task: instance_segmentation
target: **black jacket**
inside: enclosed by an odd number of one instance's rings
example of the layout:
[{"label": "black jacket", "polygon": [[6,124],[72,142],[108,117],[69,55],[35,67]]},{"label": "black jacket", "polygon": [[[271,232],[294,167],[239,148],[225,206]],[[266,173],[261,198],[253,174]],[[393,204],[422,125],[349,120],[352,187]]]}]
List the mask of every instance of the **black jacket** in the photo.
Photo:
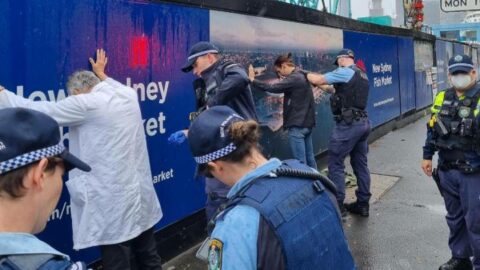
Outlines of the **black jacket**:
[{"label": "black jacket", "polygon": [[314,127],[316,122],[315,115],[315,106],[312,88],[310,84],[307,80],[305,74],[296,68],[292,73],[282,80],[277,83],[269,84],[255,79],[252,84],[256,89],[273,93],[284,93],[283,110],[283,124],[284,128],[296,127],[305,128],[310,128]]},{"label": "black jacket", "polygon": [[220,60],[202,72],[201,77],[205,82],[207,99],[206,99],[208,107],[223,105],[229,106],[241,116],[247,119],[257,120],[257,116],[255,110],[253,98],[249,84],[249,79],[244,69],[238,64],[224,60]]}]

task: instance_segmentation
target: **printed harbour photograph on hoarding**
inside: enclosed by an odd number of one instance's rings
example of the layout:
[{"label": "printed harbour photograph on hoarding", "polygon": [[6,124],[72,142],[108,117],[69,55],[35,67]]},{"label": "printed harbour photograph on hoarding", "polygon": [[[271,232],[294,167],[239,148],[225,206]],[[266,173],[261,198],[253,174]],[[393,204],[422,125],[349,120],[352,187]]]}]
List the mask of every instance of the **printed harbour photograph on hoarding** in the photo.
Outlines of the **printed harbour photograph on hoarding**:
[{"label": "printed harbour photograph on hoarding", "polygon": [[[337,67],[333,63],[338,52],[343,47],[343,34],[342,30],[324,27],[243,15],[211,11],[210,18],[210,41],[220,48],[223,57],[233,62],[241,64],[246,70],[250,64],[254,67],[256,78],[268,83],[274,83],[282,79],[277,74],[273,66],[275,60],[278,56],[291,53],[293,62],[299,69],[323,73],[331,71]],[[283,111],[283,94],[262,92],[252,87],[257,113],[264,132],[272,135],[265,143],[268,152],[288,158],[287,149],[278,149],[278,140],[286,140],[286,134],[282,131],[283,123],[282,117]],[[318,153],[326,149],[327,136],[333,125],[329,104],[329,95],[317,88],[313,88],[316,107],[316,127],[313,132],[315,153]]]}]

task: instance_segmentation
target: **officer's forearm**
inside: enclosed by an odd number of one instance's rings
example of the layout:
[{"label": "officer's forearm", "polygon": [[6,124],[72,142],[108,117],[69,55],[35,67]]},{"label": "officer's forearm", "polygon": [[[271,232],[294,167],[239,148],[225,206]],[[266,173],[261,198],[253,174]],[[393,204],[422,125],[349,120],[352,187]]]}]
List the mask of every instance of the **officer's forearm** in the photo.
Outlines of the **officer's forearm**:
[{"label": "officer's forearm", "polygon": [[322,74],[314,73],[308,73],[307,76],[308,81],[312,84],[320,87],[323,85],[327,85],[328,83],[325,79],[325,78]]},{"label": "officer's forearm", "polygon": [[423,147],[423,159],[429,160],[433,160],[432,159],[436,151],[436,148],[433,142],[433,135],[434,137],[433,130],[429,127],[427,127],[427,137],[425,141],[425,145]]},{"label": "officer's forearm", "polygon": [[435,153],[435,148],[434,146],[430,144],[426,144],[423,148],[423,159],[428,160],[432,160],[433,157]]}]

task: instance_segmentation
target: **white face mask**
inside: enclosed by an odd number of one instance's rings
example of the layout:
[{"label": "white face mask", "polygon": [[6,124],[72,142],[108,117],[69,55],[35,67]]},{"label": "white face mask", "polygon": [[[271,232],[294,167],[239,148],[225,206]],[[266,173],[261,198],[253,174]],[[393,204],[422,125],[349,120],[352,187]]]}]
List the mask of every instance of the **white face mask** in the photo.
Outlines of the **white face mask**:
[{"label": "white face mask", "polygon": [[472,80],[470,76],[471,75],[463,74],[458,74],[460,75],[451,76],[451,82],[454,88],[459,89],[464,89],[469,86]]}]

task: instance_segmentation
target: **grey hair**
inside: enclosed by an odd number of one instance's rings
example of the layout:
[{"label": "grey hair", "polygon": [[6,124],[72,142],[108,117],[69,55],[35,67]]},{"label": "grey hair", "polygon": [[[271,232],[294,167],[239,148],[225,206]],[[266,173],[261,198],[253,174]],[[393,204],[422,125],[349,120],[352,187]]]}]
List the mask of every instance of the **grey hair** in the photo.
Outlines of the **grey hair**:
[{"label": "grey hair", "polygon": [[78,90],[82,91],[89,90],[99,83],[100,83],[100,80],[93,72],[85,70],[80,70],[75,72],[68,78],[67,87],[69,93],[72,95],[74,90]]}]

